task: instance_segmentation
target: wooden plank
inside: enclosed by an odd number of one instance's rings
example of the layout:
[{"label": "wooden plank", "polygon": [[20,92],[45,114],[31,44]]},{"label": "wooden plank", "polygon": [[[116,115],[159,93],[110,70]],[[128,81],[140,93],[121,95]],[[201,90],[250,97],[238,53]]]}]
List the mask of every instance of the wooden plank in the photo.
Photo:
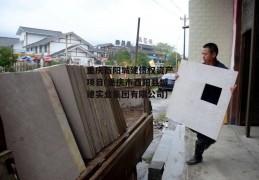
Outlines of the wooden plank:
[{"label": "wooden plank", "polygon": [[111,157],[116,150],[120,147],[135,130],[144,122],[147,117],[147,114],[143,114],[142,116],[138,117],[135,116],[135,123],[130,126],[124,134],[122,134],[119,138],[106,148],[101,151],[96,158],[92,160],[87,163],[86,169],[81,175],[78,180],[83,179],[89,179],[102,165],[105,161]]},{"label": "wooden plank", "polygon": [[37,179],[75,179],[84,170],[85,166],[73,136],[60,102],[51,79],[47,74],[38,72],[26,72],[24,73],[12,73],[0,74],[0,112],[3,122],[5,133],[7,148],[12,150],[14,155],[17,169],[20,179],[32,180]]},{"label": "wooden plank", "polygon": [[140,160],[144,152],[153,139],[153,117],[151,114],[128,138],[114,153],[107,161],[105,161],[95,174],[90,178],[90,180],[101,179],[124,179],[130,175],[134,169],[136,165]]}]

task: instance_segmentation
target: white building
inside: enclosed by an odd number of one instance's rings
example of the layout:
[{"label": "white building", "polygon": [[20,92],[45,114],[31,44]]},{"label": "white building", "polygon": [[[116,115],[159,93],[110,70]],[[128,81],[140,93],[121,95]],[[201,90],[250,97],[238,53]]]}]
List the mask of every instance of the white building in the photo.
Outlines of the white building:
[{"label": "white building", "polygon": [[69,63],[83,65],[93,66],[98,65],[102,65],[102,61],[100,57],[102,56],[102,52],[98,51],[89,43],[82,38],[77,35],[73,32],[65,33],[64,35],[61,31],[56,31],[24,27],[19,27],[17,34],[19,36],[20,42],[13,45],[14,51],[18,53],[33,54],[37,54],[43,56],[49,56],[53,58],[58,58]]}]

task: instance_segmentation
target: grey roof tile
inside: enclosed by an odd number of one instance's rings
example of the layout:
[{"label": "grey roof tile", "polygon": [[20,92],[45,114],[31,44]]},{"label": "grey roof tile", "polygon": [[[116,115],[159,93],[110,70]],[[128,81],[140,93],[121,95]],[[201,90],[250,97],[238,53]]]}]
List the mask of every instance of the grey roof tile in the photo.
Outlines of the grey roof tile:
[{"label": "grey roof tile", "polygon": [[56,39],[63,37],[65,37],[67,35],[73,34],[75,36],[83,42],[84,44],[89,45],[89,48],[94,48],[93,45],[92,45],[77,35],[73,32],[69,32],[69,33],[62,34],[58,36],[56,36],[45,38],[41,40],[34,43],[30,44],[26,46],[25,47],[25,48],[29,48],[42,45],[45,45],[50,42],[55,40]]},{"label": "grey roof tile", "polygon": [[19,42],[19,38],[15,38],[5,37],[0,37],[0,46],[10,46],[15,44]]},{"label": "grey roof tile", "polygon": [[49,30],[41,29],[26,27],[20,26],[16,34],[19,35],[24,31],[25,32],[36,34],[40,34],[52,36],[58,36],[64,33],[60,32],[62,31],[57,31]]},{"label": "grey roof tile", "polygon": [[[76,48],[80,48],[84,51],[88,53],[90,56],[95,58],[96,59],[100,60],[100,58],[96,56],[89,51],[85,49],[80,45],[74,45],[69,47],[68,46],[67,51],[71,51],[69,50]],[[61,54],[64,54],[66,50],[67,49],[63,49],[50,55],[51,57],[55,57]]]},{"label": "grey roof tile", "polygon": [[94,47],[103,47],[110,46],[114,47],[115,46],[111,43],[107,43],[103,44],[99,44]]}]

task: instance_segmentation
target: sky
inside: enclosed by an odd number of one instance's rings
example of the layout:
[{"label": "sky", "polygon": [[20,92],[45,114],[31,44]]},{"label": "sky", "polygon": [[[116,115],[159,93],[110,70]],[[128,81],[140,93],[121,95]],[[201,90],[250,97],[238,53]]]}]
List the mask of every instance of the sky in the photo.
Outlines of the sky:
[{"label": "sky", "polygon": [[[139,37],[142,37],[142,43],[145,39],[155,45],[160,42],[168,44],[175,47],[178,53],[182,54],[183,50],[183,37],[184,32],[182,28],[184,22],[180,18],[184,18],[184,13],[188,18],[188,0],[36,0],[0,0],[0,37],[17,37],[16,32],[20,26],[51,30],[61,31],[62,33],[73,32],[93,45],[107,43],[111,43],[115,44],[116,40],[130,41],[135,46],[136,41],[138,22],[138,18],[140,18],[140,26]],[[188,45],[188,40],[186,43],[186,50]],[[186,32],[188,38],[188,28]]]}]

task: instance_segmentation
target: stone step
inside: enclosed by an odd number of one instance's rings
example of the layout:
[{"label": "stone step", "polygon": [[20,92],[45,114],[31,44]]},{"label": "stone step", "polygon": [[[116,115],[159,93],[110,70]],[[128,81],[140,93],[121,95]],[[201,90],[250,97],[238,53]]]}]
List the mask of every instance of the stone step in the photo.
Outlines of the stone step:
[{"label": "stone step", "polygon": [[174,124],[174,126],[169,128],[164,128],[162,137],[160,141],[153,157],[149,167],[148,175],[148,179],[161,179],[163,175],[165,168],[170,167],[170,164],[166,162],[169,158],[172,159],[175,153],[176,156],[177,152],[173,153],[171,153],[175,151],[174,147],[175,148],[174,144],[177,143],[178,143],[178,137],[182,136],[182,135],[184,131],[184,126],[178,124]]}]

